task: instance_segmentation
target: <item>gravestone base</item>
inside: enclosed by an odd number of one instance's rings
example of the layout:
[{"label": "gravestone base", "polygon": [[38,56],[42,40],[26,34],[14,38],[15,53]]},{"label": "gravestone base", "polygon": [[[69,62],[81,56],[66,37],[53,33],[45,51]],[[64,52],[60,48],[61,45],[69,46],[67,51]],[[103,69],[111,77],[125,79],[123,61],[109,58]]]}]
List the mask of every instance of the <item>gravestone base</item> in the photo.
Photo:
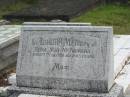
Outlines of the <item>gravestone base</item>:
[{"label": "gravestone base", "polygon": [[124,97],[123,92],[123,88],[119,86],[116,84],[115,84],[112,89],[111,89],[109,93],[102,93],[86,92],[75,91],[65,90],[61,90],[47,89],[33,88],[23,87],[11,86],[8,90],[8,95],[11,95],[8,97],[19,97],[17,96],[23,93],[26,94],[44,95],[50,96],[54,96],[69,97]]}]

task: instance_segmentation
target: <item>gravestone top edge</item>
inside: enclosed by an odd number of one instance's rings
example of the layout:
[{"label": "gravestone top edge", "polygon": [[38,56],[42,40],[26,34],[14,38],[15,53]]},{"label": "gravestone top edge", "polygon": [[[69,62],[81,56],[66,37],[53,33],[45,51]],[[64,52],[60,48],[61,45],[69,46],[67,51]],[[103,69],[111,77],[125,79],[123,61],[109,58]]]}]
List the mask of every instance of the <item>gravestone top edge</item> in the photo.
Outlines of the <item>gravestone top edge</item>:
[{"label": "gravestone top edge", "polygon": [[108,31],[113,32],[113,27],[109,26],[43,26],[41,25],[37,26],[33,25],[35,26],[29,25],[23,25],[22,27],[22,31],[31,31],[35,30],[33,31],[39,30],[37,31],[41,30],[45,31],[43,30],[52,31],[59,30],[64,31],[62,30],[76,31],[82,32],[83,31],[94,31],[98,32],[101,31],[105,31],[103,32]]},{"label": "gravestone top edge", "polygon": [[69,22],[57,22],[59,23],[53,22],[24,22],[23,25],[24,25],[28,24],[26,25],[32,24],[30,25],[37,24],[86,24],[91,25],[91,23],[84,23],[72,22],[67,23]]}]

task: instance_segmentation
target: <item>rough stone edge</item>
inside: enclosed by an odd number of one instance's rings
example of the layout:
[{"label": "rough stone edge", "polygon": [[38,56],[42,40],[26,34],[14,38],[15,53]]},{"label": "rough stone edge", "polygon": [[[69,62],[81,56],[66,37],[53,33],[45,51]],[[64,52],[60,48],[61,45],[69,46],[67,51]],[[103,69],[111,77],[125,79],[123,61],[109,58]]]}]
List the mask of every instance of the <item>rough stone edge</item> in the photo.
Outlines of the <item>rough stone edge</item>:
[{"label": "rough stone edge", "polygon": [[17,35],[13,37],[6,40],[5,42],[1,43],[0,44],[0,49],[1,49],[15,42],[19,40],[19,35]]},{"label": "rough stone edge", "polygon": [[21,30],[21,26],[20,25],[4,25],[2,26],[8,27],[12,26],[14,29],[15,27],[16,26],[18,27],[16,31],[19,32],[19,33],[9,38],[5,41],[0,43],[0,49],[5,48],[3,47],[9,46],[9,45],[14,43],[15,42],[19,41],[20,32]]},{"label": "rough stone edge", "polygon": [[14,62],[15,64],[17,60],[17,53],[13,55],[12,55],[7,58],[3,60],[0,58],[0,71],[1,71],[10,66],[15,66]]},{"label": "rough stone edge", "polygon": [[70,23],[66,22],[24,22],[23,25],[31,25],[40,26],[38,25],[50,26],[54,25],[61,26],[91,26],[91,23],[83,23],[69,22]]},{"label": "rough stone edge", "polygon": [[[9,87],[8,92],[8,97],[18,97],[13,95],[18,95],[23,93],[26,94],[31,94],[42,95],[53,96],[57,96],[72,97],[124,97],[123,93],[123,89],[122,87],[117,85],[118,84],[115,84],[112,89],[111,89],[109,93],[103,93],[87,92],[74,91],[68,90],[59,90],[49,89],[45,89],[33,88],[21,87],[13,86]],[[12,95],[14,96],[11,96]]]}]

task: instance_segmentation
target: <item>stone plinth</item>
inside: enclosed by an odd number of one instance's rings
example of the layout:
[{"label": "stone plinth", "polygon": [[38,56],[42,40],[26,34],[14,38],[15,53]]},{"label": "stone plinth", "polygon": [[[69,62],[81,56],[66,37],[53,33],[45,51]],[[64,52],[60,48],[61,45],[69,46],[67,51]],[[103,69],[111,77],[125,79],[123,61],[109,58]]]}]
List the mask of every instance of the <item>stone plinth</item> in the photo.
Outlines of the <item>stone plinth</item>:
[{"label": "stone plinth", "polygon": [[21,87],[17,87],[13,86],[15,87],[10,87],[9,90],[9,94],[11,94],[13,95],[9,97],[19,97],[17,96],[23,93],[26,94],[44,95],[49,96],[56,96],[60,97],[58,96],[65,97],[124,97],[123,92],[123,88],[117,85],[112,86],[114,87],[108,92],[110,93],[99,93],[87,92],[73,91],[67,90],[63,90],[47,89],[33,88]]}]

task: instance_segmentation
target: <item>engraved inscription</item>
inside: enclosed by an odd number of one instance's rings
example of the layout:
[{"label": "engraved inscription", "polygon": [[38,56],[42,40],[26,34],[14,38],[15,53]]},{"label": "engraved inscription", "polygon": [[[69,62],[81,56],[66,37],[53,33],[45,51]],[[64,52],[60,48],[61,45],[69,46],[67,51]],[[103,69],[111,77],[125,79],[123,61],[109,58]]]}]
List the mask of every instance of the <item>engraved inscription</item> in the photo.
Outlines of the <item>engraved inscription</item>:
[{"label": "engraved inscription", "polygon": [[[29,40],[30,47],[28,50],[28,56],[30,56],[32,60],[29,62],[32,62],[32,68],[34,77],[35,76],[40,76],[47,77],[52,78],[50,77],[61,78],[67,78],[72,79],[70,78],[77,79],[92,78],[96,79],[100,76],[103,76],[104,73],[100,72],[102,68],[103,70],[102,64],[103,66],[102,59],[104,59],[98,56],[102,56],[101,49],[102,42],[101,42],[100,38],[88,35],[85,34],[85,35],[74,33],[66,33],[60,34],[60,32],[58,32],[52,35],[47,33],[43,35],[42,31],[41,33],[37,34],[33,33]],[[95,69],[95,68],[101,68],[96,70]],[[91,76],[89,75],[95,75],[93,76],[89,77]]]},{"label": "engraved inscription", "polygon": [[[24,48],[23,60],[20,64],[23,64],[23,66],[20,66],[20,71],[22,67],[23,69],[25,64],[32,71],[28,71],[25,67],[24,71],[29,73],[27,74],[30,75],[48,78],[55,78],[74,79],[100,79],[105,77],[106,61],[107,47],[106,49],[107,41],[107,34],[104,34],[104,32],[100,32],[98,33],[97,31],[93,32],[86,31],[82,32],[78,31],[72,31],[72,32],[68,30],[66,31],[39,31],[33,31],[32,32],[28,31],[23,35],[25,36],[29,36],[24,38],[24,44],[22,45],[26,45],[26,48],[25,50]],[[21,46],[24,47],[25,47],[25,46]]]},{"label": "engraved inscription", "polygon": [[52,67],[52,71],[57,70],[66,70],[66,71],[70,69],[70,67],[66,65],[66,66],[63,65],[59,63],[54,63],[54,66]]},{"label": "engraved inscription", "polygon": [[34,47],[33,52],[33,56],[41,56],[56,57],[70,57],[85,58],[94,58],[94,53],[93,55],[92,48],[93,48],[97,46],[97,42],[95,41],[94,41],[90,43],[86,41],[82,41],[74,38],[75,37],[66,38],[68,37],[63,37],[53,38],[45,39],[41,37],[37,37],[39,38],[33,38],[32,40],[32,44]]},{"label": "engraved inscription", "polygon": [[76,39],[73,37],[68,38],[66,37],[67,38],[62,37],[50,39],[44,39],[43,37],[39,37],[39,39],[33,39],[32,42],[33,45],[51,45],[64,46],[88,46],[89,48],[90,44],[88,42],[84,42]]}]

